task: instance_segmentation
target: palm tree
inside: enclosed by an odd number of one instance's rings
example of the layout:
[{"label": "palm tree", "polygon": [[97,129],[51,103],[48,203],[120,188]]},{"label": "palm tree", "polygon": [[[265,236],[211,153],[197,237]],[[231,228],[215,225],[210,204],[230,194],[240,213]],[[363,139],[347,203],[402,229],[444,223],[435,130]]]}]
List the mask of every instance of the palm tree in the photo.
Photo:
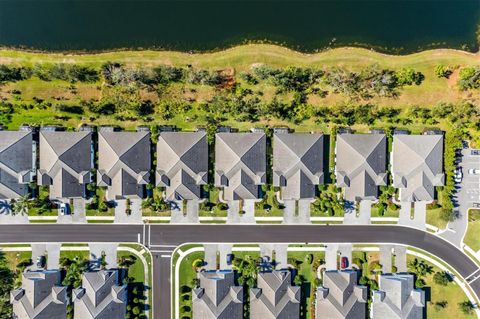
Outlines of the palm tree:
[{"label": "palm tree", "polygon": [[13,215],[17,215],[18,214],[23,215],[28,213],[28,204],[29,196],[28,194],[21,197],[12,203],[12,209]]}]

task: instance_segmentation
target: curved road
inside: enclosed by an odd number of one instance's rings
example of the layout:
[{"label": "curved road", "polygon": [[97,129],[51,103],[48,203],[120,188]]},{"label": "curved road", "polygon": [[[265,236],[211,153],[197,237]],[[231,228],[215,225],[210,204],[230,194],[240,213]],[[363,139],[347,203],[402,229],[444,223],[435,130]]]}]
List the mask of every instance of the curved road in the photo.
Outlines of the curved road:
[{"label": "curved road", "polygon": [[[153,285],[154,297],[153,304],[156,318],[169,318],[171,304],[170,291],[170,258],[165,258],[165,254],[160,247],[177,246],[184,243],[207,243],[211,242],[240,243],[260,243],[265,242],[276,243],[383,243],[400,244],[420,248],[443,260],[456,270],[464,279],[479,270],[479,266],[460,250],[451,244],[435,235],[417,229],[400,226],[380,225],[359,226],[349,225],[204,225],[170,225],[166,224],[146,225],[124,225],[102,224],[74,225],[48,224],[32,224],[28,225],[0,225],[0,243],[62,242],[139,242],[145,242],[150,247],[154,257],[153,274]],[[476,295],[480,297],[480,280],[476,280],[469,284]]]}]

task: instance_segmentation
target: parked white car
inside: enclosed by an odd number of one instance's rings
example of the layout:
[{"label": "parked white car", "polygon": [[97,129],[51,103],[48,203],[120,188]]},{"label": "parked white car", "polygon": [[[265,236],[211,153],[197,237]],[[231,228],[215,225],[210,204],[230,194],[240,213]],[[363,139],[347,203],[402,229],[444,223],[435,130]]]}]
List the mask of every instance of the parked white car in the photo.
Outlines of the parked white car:
[{"label": "parked white car", "polygon": [[474,175],[480,175],[480,169],[475,169],[471,168],[473,169],[469,169],[468,173]]},{"label": "parked white car", "polygon": [[457,183],[461,183],[463,177],[462,168],[460,167],[456,169],[455,168],[454,175],[454,181]]}]

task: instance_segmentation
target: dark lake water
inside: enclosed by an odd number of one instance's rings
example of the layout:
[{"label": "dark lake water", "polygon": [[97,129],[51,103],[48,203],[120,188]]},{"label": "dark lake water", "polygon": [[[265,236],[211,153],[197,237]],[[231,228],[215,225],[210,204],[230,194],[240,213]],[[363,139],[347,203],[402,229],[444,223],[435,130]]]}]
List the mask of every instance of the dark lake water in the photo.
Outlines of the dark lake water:
[{"label": "dark lake water", "polygon": [[377,50],[404,53],[435,47],[447,47],[477,50],[476,32],[480,19],[480,0],[474,0],[243,0],[156,0],[144,1],[122,0],[0,0],[0,46],[10,46],[52,50],[100,50],[120,48],[159,48],[189,51],[213,50],[234,45],[249,40],[266,40],[304,51],[313,51],[330,46],[357,45],[376,48]]}]

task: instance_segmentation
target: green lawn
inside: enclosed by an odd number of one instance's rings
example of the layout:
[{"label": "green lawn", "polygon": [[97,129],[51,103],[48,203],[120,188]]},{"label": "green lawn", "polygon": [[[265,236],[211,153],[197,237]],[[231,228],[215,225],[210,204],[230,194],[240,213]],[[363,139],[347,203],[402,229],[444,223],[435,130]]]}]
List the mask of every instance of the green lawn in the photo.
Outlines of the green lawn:
[{"label": "green lawn", "polygon": [[395,210],[388,208],[385,210],[384,215],[380,215],[379,213],[379,209],[377,207],[373,206],[372,205],[371,213],[371,217],[399,217],[399,209]]},{"label": "green lawn", "polygon": [[276,198],[276,194],[273,188],[269,190],[265,193],[265,196],[262,202],[256,204],[255,209],[255,216],[260,217],[283,217],[283,210],[281,205]]},{"label": "green lawn", "polygon": [[442,218],[440,216],[442,209],[443,208],[439,208],[435,209],[431,209],[427,210],[426,215],[426,223],[437,227],[440,229],[445,229],[447,226],[448,222],[447,222]]},{"label": "green lawn", "polygon": [[476,251],[480,250],[480,210],[476,209],[472,209],[470,210],[469,211],[469,219],[467,232],[464,239],[464,243],[469,246],[469,247],[475,251]]},{"label": "green lawn", "polygon": [[[180,316],[187,316],[187,318],[191,318],[192,312],[191,313],[192,306],[191,299],[192,297],[191,290],[194,286],[193,287],[192,282],[196,277],[196,273],[192,266],[193,261],[197,259],[204,259],[204,252],[195,252],[190,254],[185,257],[180,265],[179,287],[180,295],[174,298],[179,298],[180,302]],[[172,306],[174,310],[176,305],[176,300],[172,299],[173,304]],[[173,274],[175,270],[175,265],[172,270]]]},{"label": "green lawn", "polygon": [[[140,283],[144,284],[145,278],[145,271],[144,266],[140,258],[139,258],[134,255],[137,259],[136,259],[134,264],[129,267],[128,276],[134,278],[134,283]],[[127,251],[118,251],[117,255],[119,259],[120,258],[124,257],[128,257],[133,254]]]},{"label": "green lawn", "polygon": [[[467,315],[461,312],[458,307],[459,303],[468,300],[462,289],[458,285],[453,282],[450,283],[446,286],[437,285],[433,280],[434,273],[441,270],[433,265],[433,273],[425,277],[427,302],[427,318],[438,319],[452,319],[450,318],[465,319],[476,318],[476,315]],[[447,308],[436,310],[434,306],[436,302],[444,301],[447,300]],[[409,262],[416,257],[407,254],[407,262]]]},{"label": "green lawn", "polygon": [[[208,194],[208,198],[206,200],[203,204],[200,204],[199,216],[206,217],[226,217],[227,215],[227,210],[223,210],[219,208],[218,203],[220,203],[219,199],[220,193],[220,189],[216,187],[215,187],[210,190]],[[211,204],[214,207],[210,207]]]},{"label": "green lawn", "polygon": [[[320,260],[324,260],[324,252],[294,252],[290,251],[288,254],[288,259],[290,263],[294,260],[298,261],[298,275],[302,280],[302,293],[301,318],[307,319],[314,318],[314,307],[315,293],[316,287],[314,281],[316,277],[316,266],[320,265]],[[309,263],[305,256],[310,255],[310,253],[313,257],[312,261],[313,262]]]},{"label": "green lawn", "polygon": [[[114,207],[107,207],[107,211],[103,211],[99,209],[88,209],[88,205],[87,204],[86,215],[89,216],[114,216]],[[100,207],[100,203],[104,201],[106,189],[103,187],[97,187],[96,190],[96,196],[98,197],[99,205]]]},{"label": "green lawn", "polygon": [[75,251],[66,251],[62,250],[60,253],[60,258],[67,258],[72,260],[78,257],[81,260],[90,258],[89,254],[89,250]]}]

